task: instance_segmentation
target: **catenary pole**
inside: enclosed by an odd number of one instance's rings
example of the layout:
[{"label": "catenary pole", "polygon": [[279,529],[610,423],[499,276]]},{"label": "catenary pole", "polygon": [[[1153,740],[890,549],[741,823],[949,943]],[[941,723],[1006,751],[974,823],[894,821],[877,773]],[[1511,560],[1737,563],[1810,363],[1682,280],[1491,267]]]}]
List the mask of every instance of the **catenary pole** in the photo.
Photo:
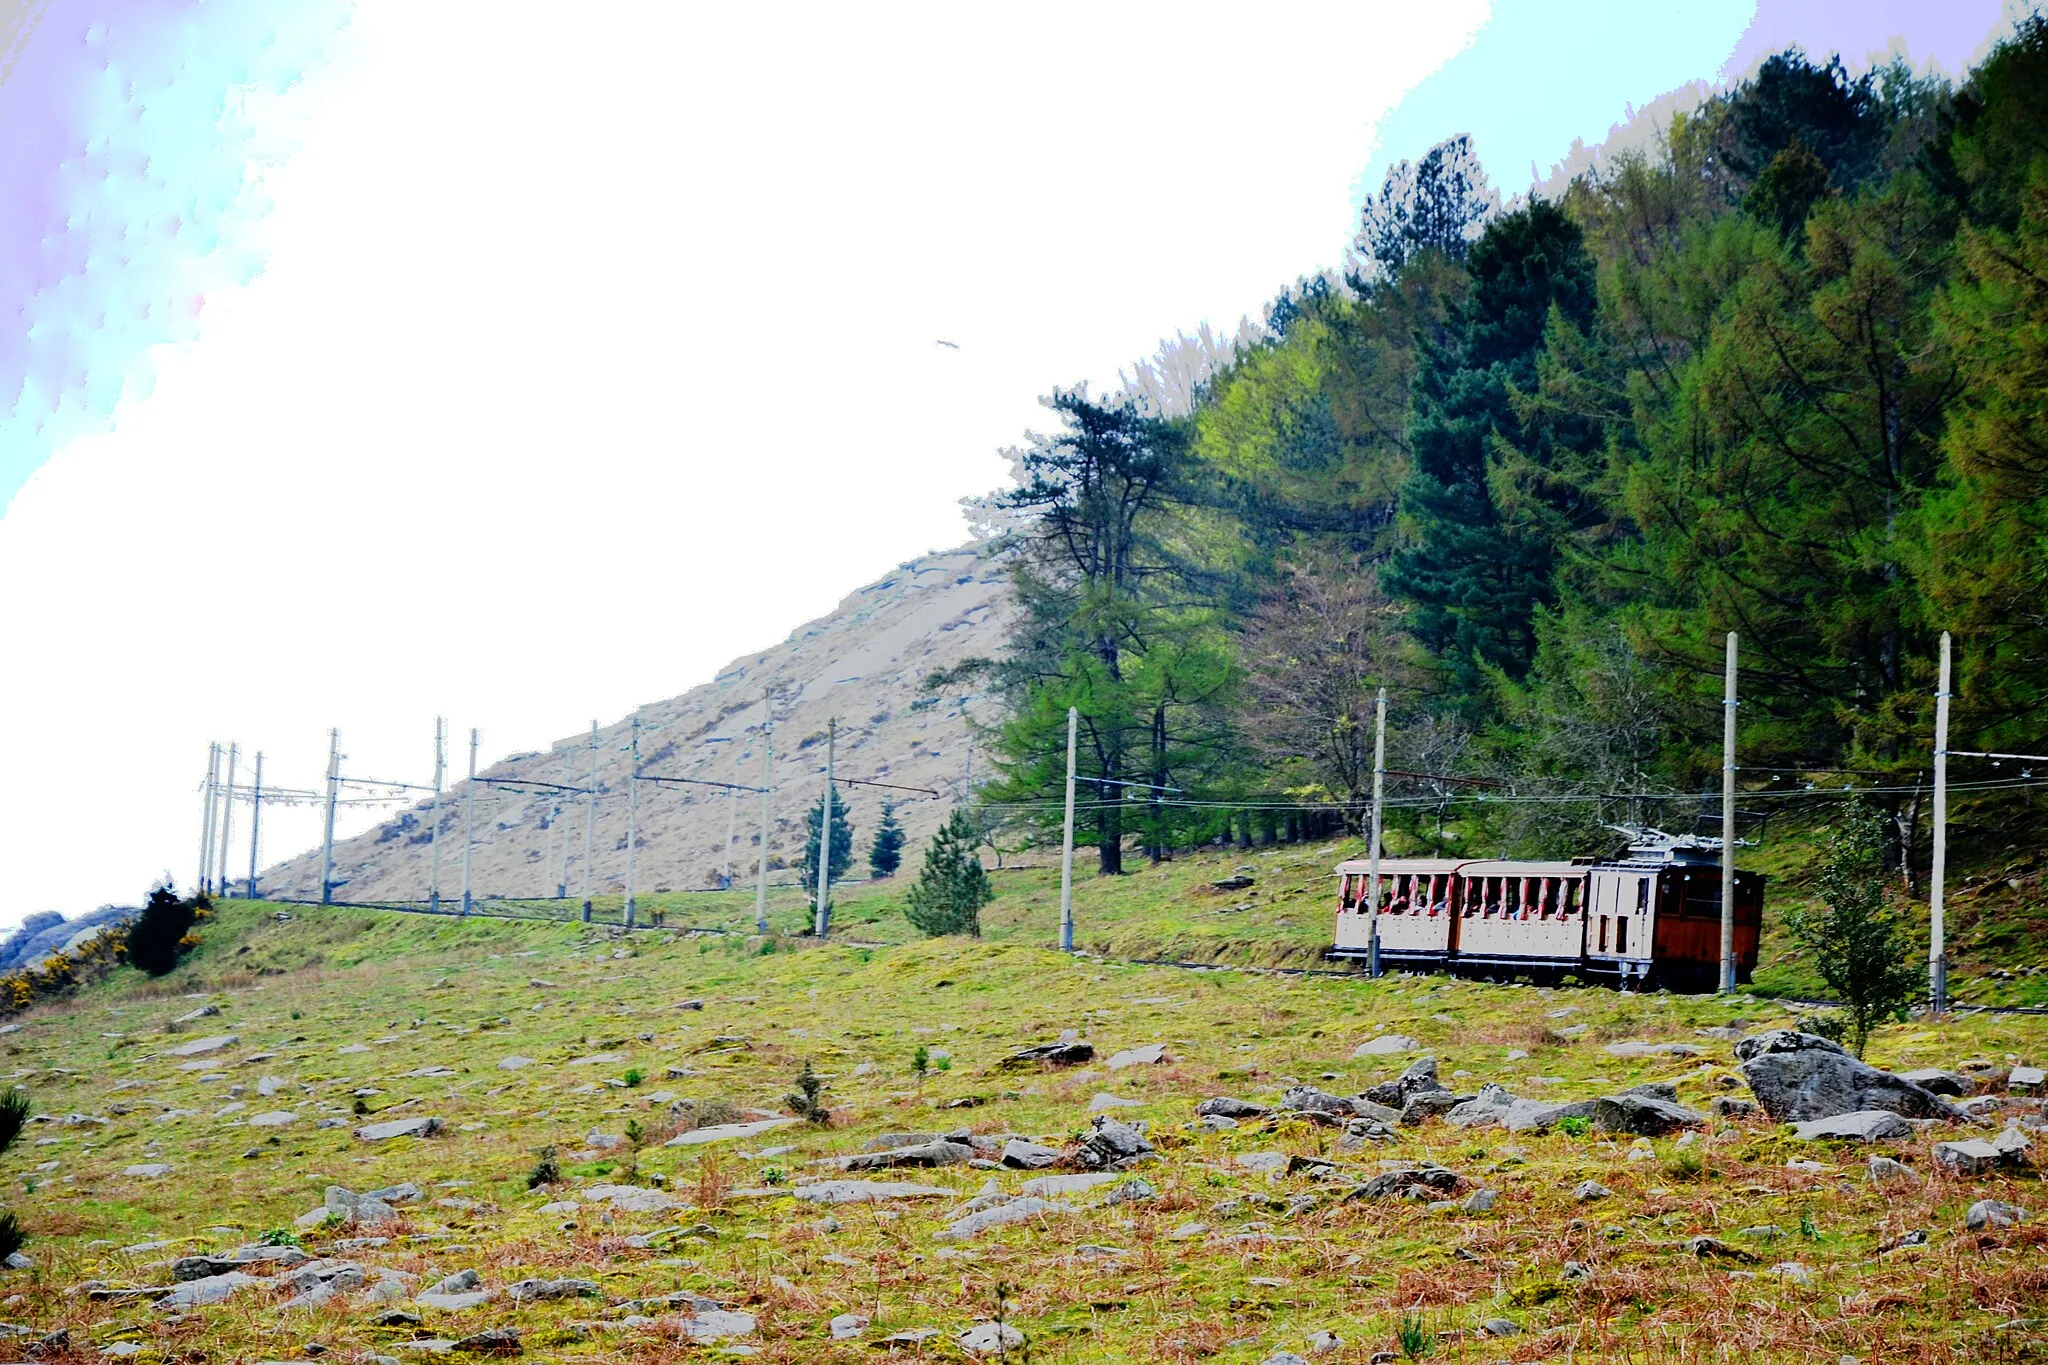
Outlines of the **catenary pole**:
[{"label": "catenary pole", "polygon": [[581,919],[584,923],[590,922],[592,914],[592,879],[595,813],[598,783],[598,722],[593,718],[589,739],[590,769],[586,795],[586,820],[582,874]]},{"label": "catenary pole", "polygon": [[211,856],[215,825],[215,798],[219,759],[219,747],[217,741],[209,744],[208,766],[202,789],[203,795],[203,817],[199,856],[199,869],[195,884],[195,894],[203,896],[207,892],[212,862]]},{"label": "catenary pole", "polygon": [[1070,706],[1068,718],[1067,755],[1065,785],[1062,866],[1060,946],[1062,951],[1072,952],[1074,923],[1072,899],[1078,709]]},{"label": "catenary pole", "polygon": [[1380,945],[1377,924],[1380,895],[1380,855],[1385,767],[1386,690],[1383,686],[1378,691],[1376,706],[1373,785],[1368,856],[1368,972],[1374,978],[1381,974]]},{"label": "catenary pole", "polygon": [[218,873],[216,881],[223,898],[232,893],[229,875],[229,857],[232,833],[232,817],[236,772],[239,754],[238,744],[231,742],[228,752],[226,783],[222,800],[221,831],[218,852]]},{"label": "catenary pole", "polygon": [[1938,1015],[1946,1012],[1945,901],[1948,736],[1952,681],[1952,650],[1950,633],[1944,631],[1941,637],[1935,723],[1932,858],[1930,877],[1930,922],[1929,971],[1932,1010]]},{"label": "catenary pole", "polygon": [[258,871],[258,851],[262,794],[263,753],[259,751],[255,754],[253,783],[251,795],[252,808],[249,867],[246,891],[247,898],[253,900],[257,895]]},{"label": "catenary pole", "polygon": [[556,899],[566,899],[568,895],[570,852],[570,832],[562,802],[558,798],[554,805],[554,818],[561,826],[560,836],[559,871],[557,886]]},{"label": "catenary pole", "polygon": [[326,782],[322,868],[320,898],[322,905],[331,903],[333,886],[332,873],[333,836],[339,781],[339,769],[338,728],[330,730],[330,753]]},{"label": "catenary pole", "polygon": [[828,721],[828,751],[821,805],[822,821],[820,830],[816,904],[814,922],[814,935],[822,941],[829,933],[829,878],[832,836],[833,790],[833,770],[836,742],[836,717]]},{"label": "catenary pole", "polygon": [[1722,851],[1720,953],[1720,993],[1733,994],[1737,985],[1737,967],[1735,943],[1736,760],[1738,637],[1733,631],[1727,633],[1724,681],[1724,744],[1722,784]]},{"label": "catenary pole", "polygon": [[475,780],[480,735],[476,728],[471,729],[468,766],[469,780],[465,790],[464,809],[464,827],[465,839],[462,866],[461,905],[460,913],[465,916],[470,914],[473,906],[472,885],[472,870],[474,839],[474,808],[477,785]]},{"label": "catenary pole", "polygon": [[732,856],[733,846],[736,835],[737,789],[728,787],[725,792],[728,808],[728,825],[725,843],[724,863],[721,879],[721,889],[732,889]]},{"label": "catenary pole", "polygon": [[636,916],[635,891],[637,828],[637,787],[640,764],[639,748],[640,720],[636,715],[631,722],[630,762],[628,805],[627,854],[624,894],[624,923],[627,928],[634,927]]},{"label": "catenary pole", "polygon": [[766,901],[771,807],[772,759],[772,718],[769,701],[764,696],[763,745],[763,770],[761,786],[761,825],[757,868],[756,913],[757,933],[764,936],[768,933]]},{"label": "catenary pole", "polygon": [[442,798],[445,776],[445,718],[437,716],[435,722],[433,780],[433,792],[431,806],[430,848],[431,865],[429,895],[429,909],[438,913],[440,906],[440,884],[441,856],[439,846]]}]

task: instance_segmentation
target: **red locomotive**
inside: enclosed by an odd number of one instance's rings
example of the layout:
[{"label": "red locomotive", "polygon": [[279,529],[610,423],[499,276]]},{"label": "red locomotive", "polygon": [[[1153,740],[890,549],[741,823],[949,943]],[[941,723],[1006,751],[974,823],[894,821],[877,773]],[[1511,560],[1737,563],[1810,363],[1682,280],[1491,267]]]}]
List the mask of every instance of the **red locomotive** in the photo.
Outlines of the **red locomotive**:
[{"label": "red locomotive", "polygon": [[[1615,984],[1709,991],[1719,982],[1721,882],[1718,841],[1676,838],[1651,831],[1619,860],[1535,861],[1381,858],[1378,928],[1382,966],[1554,981],[1568,974]],[[1366,959],[1370,948],[1367,859],[1338,864],[1340,899],[1331,959]],[[1748,981],[1757,961],[1765,877],[1738,869],[1735,876],[1735,946],[1738,980]]]}]

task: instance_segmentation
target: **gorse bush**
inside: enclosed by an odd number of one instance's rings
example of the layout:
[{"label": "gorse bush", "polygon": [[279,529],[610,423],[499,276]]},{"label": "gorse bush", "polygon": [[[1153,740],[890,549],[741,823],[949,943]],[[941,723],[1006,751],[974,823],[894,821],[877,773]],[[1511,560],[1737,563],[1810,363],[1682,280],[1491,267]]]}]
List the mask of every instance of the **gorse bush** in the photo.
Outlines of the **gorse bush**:
[{"label": "gorse bush", "polygon": [[201,899],[181,900],[169,883],[153,888],[145,905],[127,933],[126,956],[128,962],[152,977],[160,977],[174,970],[184,954],[193,944],[189,933],[207,908]]}]

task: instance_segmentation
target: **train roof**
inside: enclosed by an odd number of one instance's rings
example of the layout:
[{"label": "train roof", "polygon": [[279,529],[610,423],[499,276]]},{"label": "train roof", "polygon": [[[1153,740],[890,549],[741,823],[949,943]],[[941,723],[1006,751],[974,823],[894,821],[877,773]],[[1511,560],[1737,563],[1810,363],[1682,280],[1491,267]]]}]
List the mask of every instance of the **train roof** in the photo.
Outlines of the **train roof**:
[{"label": "train roof", "polygon": [[[1565,877],[1583,875],[1592,865],[1584,862],[1462,859],[1381,858],[1379,868],[1382,875],[1422,875],[1455,874],[1474,876]],[[1369,874],[1371,867],[1369,859],[1351,859],[1338,864],[1332,875]]]}]

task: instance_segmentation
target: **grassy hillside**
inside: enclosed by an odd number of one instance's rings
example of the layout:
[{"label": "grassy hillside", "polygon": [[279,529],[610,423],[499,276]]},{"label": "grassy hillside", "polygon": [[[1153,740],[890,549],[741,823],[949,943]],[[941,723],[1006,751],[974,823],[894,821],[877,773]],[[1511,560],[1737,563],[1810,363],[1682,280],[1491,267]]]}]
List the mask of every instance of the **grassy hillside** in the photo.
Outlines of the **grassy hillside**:
[{"label": "grassy hillside", "polygon": [[[671,1361],[748,1347],[776,1361],[864,1360],[884,1335],[929,1326],[947,1334],[905,1354],[958,1359],[950,1334],[999,1312],[1027,1334],[1030,1360],[1255,1361],[1333,1331],[1343,1362],[1410,1345],[1439,1360],[1695,1360],[1710,1340],[1726,1360],[1987,1360],[2040,1334],[1999,1326],[2048,1308],[2041,1226],[1965,1235],[1962,1209],[1985,1194],[2042,1210],[2038,1183],[1999,1175],[1886,1190],[1863,1182],[1864,1151],[1793,1142],[1762,1120],[1716,1121],[1702,1142],[1459,1131],[1435,1122],[1356,1152],[1337,1151],[1334,1131],[1291,1120],[1196,1132],[1194,1103],[1224,1092],[1269,1101],[1296,1080],[1345,1095],[1394,1074],[1413,1054],[1353,1059],[1354,1047],[1384,1031],[1409,1035],[1438,1057],[1447,1083],[1564,1100],[1664,1078],[1696,1109],[1730,1090],[1728,1043],[1697,1029],[1783,1018],[1771,1003],[1492,986],[1430,978],[1358,979],[1135,967],[1044,951],[1057,882],[1044,870],[1003,874],[986,941],[905,942],[887,887],[847,896],[840,925],[871,948],[684,931],[624,935],[602,926],[434,918],[228,904],[175,977],[152,984],[125,970],[0,1040],[42,1113],[105,1119],[37,1124],[5,1160],[39,1267],[10,1276],[8,1322],[70,1333],[69,1360],[132,1341],[145,1361],[411,1358],[415,1343],[516,1326],[531,1359]],[[1068,1144],[1098,1093],[1133,1102],[1114,1116],[1145,1120],[1161,1159],[1138,1169],[1157,1198],[1103,1208],[1103,1188],[1064,1198],[1071,1207],[958,1244],[933,1236],[987,1180],[1014,1193],[1029,1171],[882,1171],[956,1196],[825,1208],[788,1197],[819,1157],[853,1152],[881,1132],[972,1130]],[[1102,888],[1084,883],[1084,940],[1116,951],[1307,960],[1321,931],[1314,876],[1336,850],[1289,849],[1182,862]],[[332,1183],[359,1190],[410,1180],[424,1189],[381,1245],[337,1247],[349,1229],[301,1230],[306,1250],[413,1277],[406,1294],[472,1268],[497,1297],[464,1311],[364,1303],[358,1294],[294,1311],[267,1285],[182,1316],[117,1296],[121,1287],[169,1284],[171,1257],[226,1250],[294,1225]],[[1982,1016],[1885,1030],[1871,1051],[1885,1065],[2000,1064],[2048,1056],[2048,1019]],[[778,1111],[806,1062],[825,1076],[833,1122],[693,1148],[660,1143],[696,1121]],[[1437,1162],[1500,1197],[1487,1213],[1343,1197],[1390,1161]],[[753,1315],[753,1332],[716,1343],[684,1341],[674,1308],[644,1302],[685,1290]],[[1078,1070],[1002,1069],[1011,1051],[1071,1029],[1097,1045],[1097,1062]],[[658,1183],[685,1206],[665,1213],[610,1212],[581,1192],[598,1183]],[[1190,887],[1244,862],[1258,869],[1261,913],[1231,913]],[[598,1297],[515,1305],[504,1287],[533,1275],[594,1280]],[[353,1125],[423,1113],[444,1121],[433,1137],[364,1143]],[[1613,1056],[1611,1040],[1676,1040],[1704,1049],[1698,1058]],[[1255,1152],[1329,1160],[1332,1175],[1264,1173]],[[738,899],[691,897],[692,921],[751,921]],[[1164,1043],[1167,1062],[1109,1070],[1110,1052]],[[562,1185],[528,1191],[539,1151],[558,1152]],[[857,1339],[832,1342],[827,1322],[849,1312],[873,1319]],[[187,1062],[167,1050],[214,1033],[237,1040]],[[1927,1137],[1885,1148],[1927,1171]],[[1736,1260],[1691,1253],[1694,1236],[1714,1236]],[[1929,1244],[1887,1254],[1878,1248],[1917,1227]],[[1613,1196],[1581,1205],[1571,1190],[1590,1177]],[[171,1031],[169,1020],[210,1002],[221,1012]]]}]

